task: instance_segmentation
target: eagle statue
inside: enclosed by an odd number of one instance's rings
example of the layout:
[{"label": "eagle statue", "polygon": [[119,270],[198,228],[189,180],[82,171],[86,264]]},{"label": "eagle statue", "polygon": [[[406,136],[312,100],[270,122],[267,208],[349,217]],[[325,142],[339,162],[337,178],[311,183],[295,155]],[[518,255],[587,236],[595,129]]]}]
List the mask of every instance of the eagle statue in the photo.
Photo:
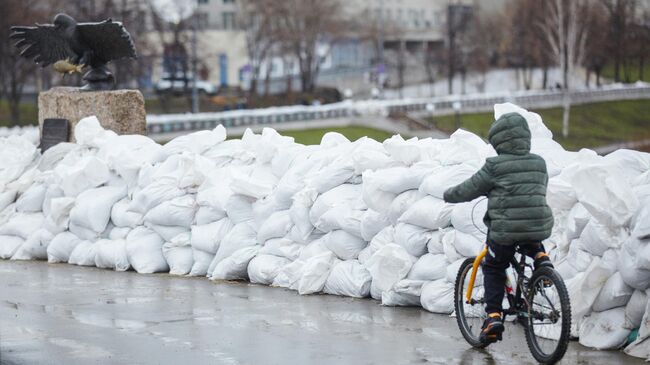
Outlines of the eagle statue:
[{"label": "eagle statue", "polygon": [[64,74],[68,73],[79,72],[85,67],[90,68],[82,78],[87,84],[80,89],[89,91],[112,90],[115,86],[115,78],[106,65],[111,61],[126,58],[137,59],[134,45],[130,35],[120,22],[115,22],[110,19],[101,22],[91,23],[78,23],[71,17],[65,14],[59,14],[54,17],[53,24],[38,24],[34,27],[20,26],[12,26],[10,38],[17,41],[15,45],[18,49],[22,49],[21,56],[30,59],[44,67],[52,65],[55,70]]}]

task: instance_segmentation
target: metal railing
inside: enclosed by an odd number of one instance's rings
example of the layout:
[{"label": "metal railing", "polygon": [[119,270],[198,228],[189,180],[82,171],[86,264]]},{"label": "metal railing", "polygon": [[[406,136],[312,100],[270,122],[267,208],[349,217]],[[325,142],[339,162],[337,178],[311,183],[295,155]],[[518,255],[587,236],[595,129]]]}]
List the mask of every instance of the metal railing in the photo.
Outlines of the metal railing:
[{"label": "metal railing", "polygon": [[[554,107],[563,105],[563,91],[553,90],[537,91],[539,90],[485,94],[459,95],[414,99],[349,101],[317,106],[292,106],[210,113],[154,115],[147,115],[147,128],[150,135],[169,133],[187,132],[214,128],[221,123],[225,127],[241,127],[290,122],[309,122],[307,121],[379,115],[386,116],[396,114],[424,112],[434,115],[452,114],[457,111],[453,106],[460,107],[458,111],[462,113],[488,111],[497,103],[511,102],[526,108]],[[640,83],[632,85],[612,85],[596,89],[576,90],[569,93],[572,105],[606,101],[650,98],[650,84]]]}]

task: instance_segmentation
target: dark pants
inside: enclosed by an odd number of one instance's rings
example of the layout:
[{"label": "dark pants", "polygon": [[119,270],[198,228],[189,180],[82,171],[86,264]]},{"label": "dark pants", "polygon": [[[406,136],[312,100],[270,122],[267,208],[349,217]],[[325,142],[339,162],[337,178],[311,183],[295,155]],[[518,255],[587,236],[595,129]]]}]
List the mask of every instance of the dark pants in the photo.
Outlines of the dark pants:
[{"label": "dark pants", "polygon": [[[502,313],[502,304],[505,292],[506,276],[506,271],[516,251],[517,245],[509,245],[511,246],[500,245],[489,239],[487,240],[488,252],[484,261],[483,266],[485,296],[486,306],[486,313]],[[539,252],[545,252],[542,244],[538,242],[529,242],[531,243],[520,244],[525,255],[534,258]]]}]

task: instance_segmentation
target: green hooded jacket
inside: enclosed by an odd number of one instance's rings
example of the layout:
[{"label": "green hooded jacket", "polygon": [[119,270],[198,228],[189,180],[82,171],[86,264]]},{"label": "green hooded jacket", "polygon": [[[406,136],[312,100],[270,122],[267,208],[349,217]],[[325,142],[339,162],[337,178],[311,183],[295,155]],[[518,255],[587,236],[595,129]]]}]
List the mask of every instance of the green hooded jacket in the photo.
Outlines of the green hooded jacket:
[{"label": "green hooded jacket", "polygon": [[488,159],[483,167],[469,179],[458,185],[447,190],[444,195],[444,201],[452,203],[470,201],[480,196],[488,196],[488,208],[484,221],[489,231],[488,238],[501,245],[510,245],[532,241],[542,241],[550,236],[554,221],[551,210],[546,201],[548,175],[545,162],[540,156],[530,153],[531,143],[531,135],[527,122],[519,113],[509,113],[499,118],[491,127],[489,133],[489,141],[499,155]]}]

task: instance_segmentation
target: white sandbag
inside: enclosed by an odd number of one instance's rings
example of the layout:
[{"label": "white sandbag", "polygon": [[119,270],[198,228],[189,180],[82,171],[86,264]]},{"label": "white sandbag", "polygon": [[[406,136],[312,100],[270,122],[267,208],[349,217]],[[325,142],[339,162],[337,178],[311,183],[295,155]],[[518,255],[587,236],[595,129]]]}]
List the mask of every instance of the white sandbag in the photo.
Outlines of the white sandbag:
[{"label": "white sandbag", "polygon": [[410,208],[417,202],[426,196],[416,189],[412,190],[408,190],[404,192],[399,194],[393,201],[390,206],[387,212],[388,217],[393,224],[397,223],[399,218]]},{"label": "white sandbag", "polygon": [[83,241],[73,234],[67,231],[65,231],[56,235],[52,240],[47,248],[48,263],[58,263],[60,262],[65,263],[69,262],[70,255],[76,246]]},{"label": "white sandbag", "polygon": [[128,260],[126,249],[126,240],[122,239],[114,240],[101,239],[95,243],[95,267],[102,268],[113,269],[117,271],[125,271],[130,268],[130,264]]},{"label": "white sandbag", "polygon": [[16,210],[19,212],[37,212],[42,211],[44,198],[45,198],[46,188],[45,184],[34,184],[28,189],[17,199],[16,204]]},{"label": "white sandbag", "polygon": [[441,279],[445,277],[447,268],[449,264],[445,256],[440,254],[436,255],[430,254],[425,254],[418,259],[412,267],[407,277],[408,279],[415,280],[420,280],[431,281]]},{"label": "white sandbag", "polygon": [[589,266],[592,262],[594,258],[594,256],[583,250],[583,246],[579,239],[572,241],[570,246],[568,255],[566,256],[566,260],[568,264],[572,266],[577,272],[582,272],[586,271]]},{"label": "white sandbag", "polygon": [[177,137],[168,142],[163,146],[162,153],[167,156],[188,152],[200,154],[217,145],[224,141],[226,137],[226,130],[222,125],[218,125],[214,130],[204,130]]},{"label": "white sandbag", "polygon": [[632,330],[640,327],[645,311],[648,301],[648,296],[646,292],[641,290],[635,290],[629,300],[625,308],[625,321],[624,328]]},{"label": "white sandbag", "polygon": [[427,283],[427,281],[421,280],[414,280],[404,279],[396,283],[391,290],[386,291],[382,293],[381,302],[382,306],[421,306],[420,299],[423,285]]},{"label": "white sandbag", "polygon": [[567,217],[567,223],[566,234],[569,240],[575,239],[579,237],[588,223],[591,219],[591,215],[583,205],[578,202],[570,211]]},{"label": "white sandbag", "polygon": [[163,202],[152,209],[144,216],[144,221],[154,225],[171,226],[177,226],[190,228],[191,225],[194,220],[194,216],[198,207],[195,202],[195,199],[193,195],[186,195],[174,198],[168,201]]},{"label": "white sandbag", "polygon": [[134,193],[130,204],[128,210],[139,213],[144,214],[160,204],[185,194],[184,191],[175,185],[163,180],[153,182],[142,189]]},{"label": "white sandbag", "polygon": [[472,235],[482,241],[486,239],[487,228],[484,223],[483,220],[487,210],[487,198],[478,198],[473,201],[454,205],[451,217],[451,223],[456,230]]},{"label": "white sandbag", "polygon": [[312,257],[306,260],[304,265],[301,270],[300,274],[300,278],[297,283],[297,289],[299,294],[303,295],[316,293],[322,291],[330,274],[332,268],[338,261],[332,252],[326,252]]},{"label": "white sandbag", "polygon": [[165,242],[169,242],[175,237],[183,233],[190,232],[190,228],[181,226],[165,226],[152,224],[145,221],[144,226],[152,230],[162,237]]},{"label": "white sandbag", "polygon": [[383,191],[396,194],[400,194],[408,190],[418,189],[425,177],[430,173],[436,165],[429,163],[419,163],[409,167],[395,167],[378,170],[375,175],[379,180],[379,189]]},{"label": "white sandbag", "polygon": [[100,233],[94,231],[88,228],[78,225],[71,221],[68,226],[69,231],[78,237],[83,240],[87,240],[93,242],[94,242],[100,237]]},{"label": "white sandbag", "polygon": [[642,338],[644,339],[637,338],[636,340],[626,347],[625,346],[624,352],[628,355],[639,358],[646,359],[650,359],[650,338]]},{"label": "white sandbag", "polygon": [[605,162],[615,166],[620,167],[626,178],[631,181],[640,175],[650,170],[650,154],[643,152],[626,149],[619,149],[606,155],[603,159]]},{"label": "white sandbag", "polygon": [[583,317],[591,312],[593,304],[603,286],[608,279],[616,271],[616,254],[612,249],[604,254],[602,258],[596,257],[594,259],[583,275],[577,276],[571,281],[567,287],[571,299],[572,319],[577,323],[581,323]]},{"label": "white sandbag", "polygon": [[16,190],[5,190],[7,191],[0,192],[0,212],[2,211],[10,205],[16,200],[17,192]]},{"label": "white sandbag", "polygon": [[170,269],[169,273],[173,275],[185,275],[189,273],[193,265],[193,254],[190,242],[190,233],[186,232],[178,235],[168,242],[165,242],[162,247],[162,253]]},{"label": "white sandbag", "polygon": [[269,166],[256,165],[249,173],[238,172],[234,173],[230,184],[230,188],[235,194],[239,194],[256,199],[260,199],[271,194],[275,185],[278,183],[277,178],[272,173]]},{"label": "white sandbag", "polygon": [[370,242],[367,247],[362,250],[359,254],[358,259],[360,263],[364,264],[377,251],[382,247],[390,243],[394,243],[395,228],[392,226],[387,226],[375,235]]},{"label": "white sandbag", "polygon": [[552,209],[563,210],[570,210],[578,201],[577,196],[573,186],[570,183],[559,177],[554,177],[549,179],[548,183],[546,196],[547,202]]},{"label": "white sandbag", "polygon": [[362,187],[362,198],[369,208],[379,212],[386,212],[397,195],[393,193],[382,191],[380,188],[381,181],[381,176],[377,176],[377,173],[373,171],[364,171],[362,175],[363,182]]},{"label": "white sandbag", "polygon": [[262,243],[270,239],[284,237],[291,229],[293,225],[293,222],[289,213],[289,210],[282,210],[269,215],[259,229],[257,235],[258,242]]},{"label": "white sandbag", "polygon": [[38,154],[36,146],[21,136],[12,135],[8,137],[0,139],[0,160],[4,162],[0,166],[0,187],[14,180],[20,176],[28,165],[29,165]]},{"label": "white sandbag", "polygon": [[443,200],[430,196],[425,196],[412,205],[399,217],[398,222],[406,223],[434,230],[447,227],[451,224],[451,217],[454,206],[450,204],[446,204]]},{"label": "white sandbag", "polygon": [[404,248],[396,244],[387,244],[379,249],[364,265],[372,277],[371,292],[372,297],[379,300],[383,292],[391,289],[396,282],[405,278],[413,265],[416,261],[416,258],[408,253]]},{"label": "white sandbag", "polygon": [[625,316],[625,310],[622,306],[602,312],[594,312],[581,323],[580,330],[579,342],[584,346],[601,350],[611,350],[621,348],[625,343],[631,330],[624,328]]},{"label": "white sandbag", "polygon": [[354,184],[343,184],[332,189],[327,192],[320,195],[314,202],[309,214],[309,218],[312,224],[316,224],[322,215],[326,213],[329,210],[337,206],[345,206],[353,210],[362,210],[367,208],[361,199],[361,194],[362,186]]},{"label": "white sandbag", "polygon": [[421,192],[428,194],[440,199],[443,199],[444,192],[449,188],[457,185],[466,180],[470,177],[477,171],[476,167],[466,164],[458,164],[460,165],[441,166],[434,169],[423,181],[419,188]]},{"label": "white sandbag", "polygon": [[383,146],[392,158],[405,164],[410,165],[416,162],[420,159],[421,155],[420,149],[417,145],[417,139],[405,141],[399,134],[391,137],[383,142]]},{"label": "white sandbag", "polygon": [[9,235],[0,235],[0,259],[7,259],[11,258],[22,245],[26,241],[22,238],[17,236]]},{"label": "white sandbag", "polygon": [[638,199],[633,193],[629,184],[620,173],[620,170],[597,165],[588,165],[580,168],[573,174],[571,182],[576,192],[578,199],[593,216],[601,223],[611,227],[624,225],[629,221],[639,205]]},{"label": "white sandbag", "polygon": [[319,217],[319,219],[313,224],[319,231],[326,232],[331,232],[337,230],[343,230],[358,237],[361,237],[361,221],[365,211],[353,209],[346,205],[342,205],[338,206],[334,206]]},{"label": "white sandbag", "polygon": [[222,260],[232,255],[236,251],[244,247],[257,245],[256,233],[252,226],[248,223],[239,223],[234,226],[222,239],[217,252],[210,266],[212,270],[207,271],[213,271],[217,264]]},{"label": "white sandbag", "polygon": [[192,248],[193,261],[194,262],[190,271],[189,276],[210,276],[210,273],[208,273],[208,269],[212,260],[216,254]]},{"label": "white sandbag", "polygon": [[195,224],[199,225],[203,225],[218,221],[226,217],[225,211],[222,211],[209,206],[200,206],[196,212],[195,217]]},{"label": "white sandbag", "polygon": [[454,238],[454,249],[460,256],[465,257],[474,257],[478,255],[484,247],[485,243],[481,241],[474,236],[460,231],[456,231]]},{"label": "white sandbag", "polygon": [[323,289],[325,293],[344,296],[360,298],[369,296],[372,277],[365,267],[356,260],[347,260],[338,262],[333,266]]},{"label": "white sandbag", "polygon": [[251,205],[254,224],[258,230],[271,215],[277,212],[282,211],[288,211],[291,205],[279,205],[275,195],[272,194],[256,201]]},{"label": "white sandbag", "polygon": [[75,205],[70,212],[70,219],[76,225],[87,228],[99,233],[104,231],[110,219],[112,207],[118,201],[125,197],[127,192],[125,187],[116,187],[106,186],[87,190],[79,194],[76,200]]},{"label": "white sandbag", "polygon": [[371,209],[367,209],[363,214],[360,224],[360,232],[363,239],[367,241],[371,241],[373,237],[383,229],[391,224],[390,220],[385,214],[375,211]]},{"label": "white sandbag", "polygon": [[75,198],[69,197],[61,197],[59,198],[55,198],[50,201],[50,210],[48,219],[59,228],[63,229],[67,229],[69,225],[70,215],[71,210],[75,207]]},{"label": "white sandbag", "polygon": [[636,289],[643,290],[650,288],[650,260],[646,256],[646,249],[647,245],[632,237],[629,238],[623,245],[619,253],[619,257],[618,268],[625,283]]},{"label": "white sandbag", "polygon": [[125,198],[113,204],[113,209],[111,209],[111,220],[116,226],[121,227],[129,227],[133,228],[143,223],[142,222],[143,215],[140,213],[128,210],[131,203],[131,199]]},{"label": "white sandbag", "polygon": [[230,220],[235,224],[238,224],[250,221],[252,221],[253,217],[252,210],[252,204],[255,199],[239,194],[232,194],[228,199],[224,207]]},{"label": "white sandbag", "polygon": [[416,257],[420,257],[427,252],[427,245],[428,241],[431,237],[431,230],[406,223],[398,223],[395,227],[395,231],[394,242],[406,249],[409,254]]},{"label": "white sandbag", "polygon": [[81,266],[95,266],[95,246],[92,242],[88,241],[82,241],[73,249],[70,255],[68,262],[70,264]]},{"label": "white sandbag", "polygon": [[191,246],[196,249],[215,254],[218,250],[220,243],[226,235],[234,226],[230,219],[226,217],[218,221],[203,225],[196,225],[191,227]]},{"label": "white sandbag", "polygon": [[343,184],[352,178],[355,174],[353,162],[348,156],[344,156],[343,158],[333,162],[328,166],[311,173],[306,182],[306,185],[310,188],[314,189],[317,193],[321,194]]},{"label": "white sandbag", "polygon": [[634,291],[633,288],[624,283],[620,272],[617,272],[607,280],[593,303],[592,308],[595,312],[600,312],[626,305],[630,299]]},{"label": "white sandbag", "polygon": [[637,212],[633,218],[632,225],[632,236],[641,239],[650,239],[650,198]]},{"label": "white sandbag", "polygon": [[282,267],[292,262],[285,258],[269,255],[258,255],[251,259],[248,265],[247,271],[250,282],[265,285],[270,285],[278,274]]},{"label": "white sandbag", "polygon": [[443,237],[446,232],[445,230],[436,230],[431,233],[431,237],[427,244],[427,249],[428,253],[433,254],[444,254],[444,248],[442,240]]},{"label": "white sandbag", "polygon": [[366,241],[359,237],[342,230],[336,230],[326,234],[323,238],[323,244],[334,253],[335,253],[338,258],[342,260],[347,260],[356,259],[363,248],[364,249],[367,245]]},{"label": "white sandbag", "polygon": [[16,213],[10,217],[8,221],[0,227],[0,235],[18,236],[26,240],[34,232],[35,228],[39,227],[43,224],[44,216],[42,213]]},{"label": "white sandbag", "polygon": [[76,143],[79,145],[98,148],[104,145],[107,139],[116,136],[116,133],[110,130],[105,130],[101,125],[97,117],[95,116],[90,116],[83,118],[75,125],[74,132]]},{"label": "white sandbag", "polygon": [[248,246],[250,247],[245,247],[236,251],[231,255],[217,264],[211,276],[211,280],[243,280],[248,279],[248,274],[247,272],[249,263],[258,253],[260,246]]},{"label": "white sandbag", "polygon": [[289,211],[291,219],[294,224],[294,229],[302,238],[306,238],[311,234],[314,229],[314,227],[310,219],[310,211],[318,195],[316,191],[312,189],[306,188],[296,193],[293,197],[293,201]]},{"label": "white sandbag", "polygon": [[[55,199],[64,197],[63,191],[58,184],[51,184],[46,187],[46,189],[43,200],[42,206],[42,210],[45,216],[49,216],[51,214],[52,200]],[[74,202],[74,198],[67,198],[69,199]],[[0,202],[0,206],[2,205]]]},{"label": "white sandbag", "polygon": [[110,230],[110,232],[108,238],[112,240],[125,239],[131,231],[133,229],[130,227],[115,227]]},{"label": "white sandbag", "polygon": [[608,227],[599,223],[593,218],[584,228],[580,236],[581,247],[587,252],[596,256],[601,256],[606,251],[611,248],[618,249],[625,242],[628,237],[628,233],[621,227]]},{"label": "white sandbag", "polygon": [[461,258],[452,262],[446,269],[446,274],[445,279],[446,281],[451,283],[455,283],[458,273],[462,264],[466,259],[465,258]]},{"label": "white sandbag", "polygon": [[60,177],[61,181],[61,186],[66,196],[74,197],[78,195],[82,192],[99,186],[107,182],[110,177],[110,172],[106,163],[93,156],[86,156],[72,165],[60,164],[54,170],[56,175]]},{"label": "white sandbag", "polygon": [[286,258],[292,261],[296,260],[305,246],[296,243],[286,238],[277,238],[266,241],[263,246],[258,253],[262,254],[273,255]]},{"label": "white sandbag", "polygon": [[157,233],[145,227],[139,226],[134,229],[127,237],[126,242],[126,247],[128,260],[132,267],[139,273],[169,272],[169,267],[162,252],[162,248],[164,241]]},{"label": "white sandbag", "polygon": [[422,307],[430,312],[448,314],[452,313],[454,309],[454,284],[443,279],[433,281],[426,284],[422,287],[421,297],[420,298]]}]

